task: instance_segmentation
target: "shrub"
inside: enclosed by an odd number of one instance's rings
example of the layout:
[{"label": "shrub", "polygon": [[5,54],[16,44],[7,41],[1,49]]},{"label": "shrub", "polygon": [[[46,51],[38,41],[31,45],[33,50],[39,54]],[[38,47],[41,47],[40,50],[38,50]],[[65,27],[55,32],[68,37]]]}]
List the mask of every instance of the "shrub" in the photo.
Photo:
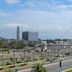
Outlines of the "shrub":
[{"label": "shrub", "polygon": [[45,68],[44,68],[42,64],[37,64],[32,67],[32,71],[30,72],[47,72]]}]

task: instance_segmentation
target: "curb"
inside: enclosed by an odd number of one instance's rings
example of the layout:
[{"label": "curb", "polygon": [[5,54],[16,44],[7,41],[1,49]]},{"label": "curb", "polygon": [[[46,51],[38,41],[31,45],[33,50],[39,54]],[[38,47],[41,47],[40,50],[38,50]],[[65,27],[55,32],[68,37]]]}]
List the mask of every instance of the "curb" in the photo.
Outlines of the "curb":
[{"label": "curb", "polygon": [[68,68],[70,69],[67,69],[61,72],[65,72],[72,69],[72,68]]}]

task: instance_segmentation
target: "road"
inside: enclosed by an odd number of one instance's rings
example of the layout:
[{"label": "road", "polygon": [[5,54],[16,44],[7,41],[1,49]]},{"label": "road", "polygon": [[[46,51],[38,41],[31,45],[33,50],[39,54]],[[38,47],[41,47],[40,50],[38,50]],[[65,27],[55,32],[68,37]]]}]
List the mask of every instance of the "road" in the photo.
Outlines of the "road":
[{"label": "road", "polygon": [[62,62],[62,67],[59,67],[59,62],[47,65],[44,65],[44,67],[46,67],[48,72],[62,72],[62,71],[72,67],[72,59],[67,60],[63,61]]},{"label": "road", "polygon": [[[62,67],[63,68],[59,67],[59,62],[54,63],[45,65],[43,66],[46,67],[47,71],[50,72],[62,72],[62,71],[72,67],[72,59],[68,59],[70,60],[66,60],[62,61]],[[31,70],[31,68],[27,69],[18,71],[19,72],[30,72]]]}]

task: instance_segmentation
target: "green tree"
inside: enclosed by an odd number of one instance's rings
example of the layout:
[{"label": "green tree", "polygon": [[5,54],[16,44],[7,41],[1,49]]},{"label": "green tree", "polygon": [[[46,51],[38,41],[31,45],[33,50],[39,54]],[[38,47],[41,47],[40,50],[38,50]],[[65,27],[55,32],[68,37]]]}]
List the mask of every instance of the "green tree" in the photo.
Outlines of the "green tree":
[{"label": "green tree", "polygon": [[2,58],[1,56],[2,60],[1,58],[2,65],[2,69],[3,67],[3,49],[4,45],[3,42],[4,44],[3,40],[0,40],[0,51],[2,54]]},{"label": "green tree", "polygon": [[32,71],[30,72],[47,72],[47,69],[46,71],[45,67],[42,66],[44,65],[37,63],[39,64],[37,64],[32,67]]}]

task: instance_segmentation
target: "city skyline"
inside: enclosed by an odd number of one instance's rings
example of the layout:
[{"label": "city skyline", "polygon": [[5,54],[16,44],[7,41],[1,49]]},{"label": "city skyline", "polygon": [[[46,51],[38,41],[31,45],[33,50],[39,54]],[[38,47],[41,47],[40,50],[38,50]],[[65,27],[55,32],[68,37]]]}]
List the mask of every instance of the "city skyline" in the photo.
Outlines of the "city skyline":
[{"label": "city skyline", "polygon": [[67,30],[68,31],[63,38],[71,38],[72,40],[72,28],[71,30],[72,24],[72,1],[70,0],[1,0],[0,3],[0,37],[11,38],[16,38],[16,27],[19,26],[21,27],[21,31],[20,29],[21,33],[23,31],[34,31],[39,33],[39,38],[46,39],[50,39],[61,38],[64,34]]}]

